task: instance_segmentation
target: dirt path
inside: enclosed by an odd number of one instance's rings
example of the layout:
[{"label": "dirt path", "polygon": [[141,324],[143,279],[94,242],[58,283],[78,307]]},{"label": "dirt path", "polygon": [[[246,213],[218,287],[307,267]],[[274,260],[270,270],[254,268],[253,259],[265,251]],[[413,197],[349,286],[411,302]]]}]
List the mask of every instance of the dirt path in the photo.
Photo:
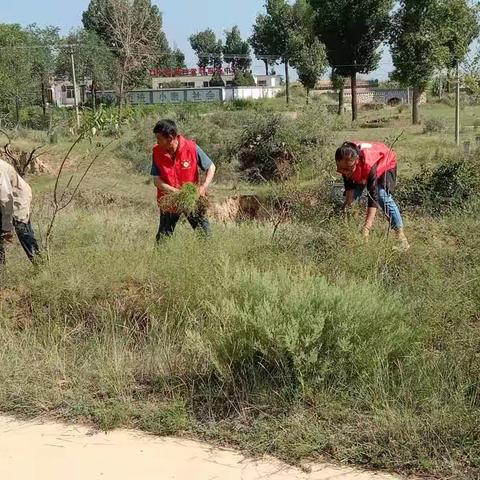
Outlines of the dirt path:
[{"label": "dirt path", "polygon": [[51,423],[20,422],[7,417],[0,417],[0,479],[5,480],[172,480],[252,480],[257,479],[280,480],[395,480],[395,476],[356,471],[348,468],[338,468],[327,465],[313,465],[310,475],[289,467],[273,459],[264,459],[260,461],[249,460],[235,451],[213,448],[205,444],[174,438],[158,438],[131,431],[117,431],[106,433],[94,432],[83,426],[69,426]]}]

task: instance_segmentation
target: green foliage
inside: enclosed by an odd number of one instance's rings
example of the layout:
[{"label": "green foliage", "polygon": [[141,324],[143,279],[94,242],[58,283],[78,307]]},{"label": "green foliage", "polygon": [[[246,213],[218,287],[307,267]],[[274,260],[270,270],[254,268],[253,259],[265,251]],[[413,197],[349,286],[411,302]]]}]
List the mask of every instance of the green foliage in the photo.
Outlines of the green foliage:
[{"label": "green foliage", "polygon": [[394,64],[396,68],[395,77],[403,84],[417,87],[420,91],[424,91],[437,68],[447,63],[449,53],[443,42],[442,26],[438,22],[438,2],[434,0],[402,0],[400,9],[394,15],[390,41],[391,45]]},{"label": "green foliage", "polygon": [[[31,41],[31,35],[19,25],[0,24],[0,47],[2,47],[0,58],[0,108],[6,113],[11,114],[14,110],[16,105],[18,106],[25,102],[34,103],[38,96],[39,89],[34,88],[32,73],[33,63],[31,52],[22,50],[25,54],[20,56],[18,46],[21,45],[28,45]],[[11,120],[13,124],[15,120],[12,114]]]},{"label": "green foliage", "polygon": [[[253,26],[253,34],[248,40],[257,58],[264,56],[272,56],[272,51],[270,43],[270,25],[269,18],[263,14],[259,14],[256,18],[255,24]],[[276,63],[278,52],[275,52],[271,58],[266,58],[262,59],[265,64],[266,74],[269,74],[269,66],[275,65]]]},{"label": "green foliage", "polygon": [[299,79],[307,92],[307,97],[310,90],[314,89],[318,81],[325,72],[326,68],[326,58],[324,46],[316,38],[307,44],[308,38],[301,40],[301,44],[298,45],[296,55],[291,64],[297,69]]},{"label": "green foliage", "polygon": [[210,86],[213,87],[225,87],[225,82],[222,77],[220,71],[216,70],[212,76],[211,80],[210,81]]},{"label": "green foliage", "polygon": [[217,68],[221,68],[222,64],[222,55],[223,47],[222,42],[219,38],[218,41],[215,34],[210,28],[195,34],[191,35],[189,39],[191,47],[198,57],[198,65],[201,69],[210,66]]},{"label": "green foliage", "polygon": [[292,6],[285,0],[267,0],[265,4],[266,14],[258,15],[256,22],[253,27],[253,34],[250,40],[257,55],[268,55],[272,57],[272,61],[275,60],[289,61],[292,55],[292,39],[296,30],[297,22],[295,18]]},{"label": "green foliage", "polygon": [[[189,331],[193,348],[198,349],[197,356],[205,356],[221,378],[236,382],[243,378],[247,383],[252,377],[272,376],[270,381],[289,382],[293,385],[321,385],[333,387],[355,383],[366,377],[375,376],[381,365],[393,365],[409,354],[415,342],[412,332],[406,325],[406,315],[397,299],[385,297],[381,294],[371,295],[372,285],[330,285],[325,279],[312,275],[308,270],[290,271],[280,268],[272,272],[262,272],[250,267],[231,270],[224,273],[225,279],[217,296],[220,300],[211,299],[197,315],[219,319],[215,322],[206,323],[203,329]],[[366,306],[363,299],[368,296],[370,301]]]},{"label": "green foliage", "polygon": [[56,60],[56,75],[71,79],[71,65],[70,52],[73,50],[77,78],[81,81],[92,80],[93,90],[106,90],[110,89],[115,85],[117,78],[117,60],[115,55],[100,36],[92,30],[79,30],[69,34],[63,41],[67,45],[75,45],[71,48],[64,48],[60,49],[59,54]]},{"label": "green foliage", "polygon": [[[415,87],[414,100],[413,123],[418,123],[418,106],[420,94],[424,92],[437,69],[450,68],[458,65],[465,59],[470,45],[479,32],[478,21],[478,8],[473,6],[466,0],[401,0],[400,8],[394,15],[390,41],[393,60],[395,67],[394,78],[398,80],[404,85]],[[457,28],[453,25],[462,25],[462,28]]]},{"label": "green foliage", "polygon": [[237,155],[239,163],[240,170],[248,181],[259,183],[274,180],[278,181],[288,179],[294,172],[293,168],[295,161],[294,156],[284,136],[285,130],[285,122],[278,116],[271,116],[267,117],[259,116],[256,121],[248,125],[243,132],[241,137]]},{"label": "green foliage", "polygon": [[423,133],[428,134],[433,134],[444,133],[448,130],[448,126],[444,119],[438,118],[430,118],[432,119],[428,119],[424,122],[424,126]]},{"label": "green foliage", "polygon": [[207,207],[206,198],[200,196],[197,186],[190,183],[186,183],[176,192],[170,192],[163,196],[159,202],[160,211],[169,212],[174,212],[188,216],[195,214],[201,214],[205,213]]},{"label": "green foliage", "polygon": [[245,86],[254,86],[256,85],[255,80],[251,72],[247,71],[237,70],[236,69],[233,81],[233,85],[236,86],[240,87]]},{"label": "green foliage", "polygon": [[[230,31],[226,30],[225,33],[226,38],[223,48],[223,58],[225,62],[230,64],[231,68],[244,71],[249,69],[251,65],[250,51],[251,52],[249,42],[242,40],[238,26],[234,26]],[[237,58],[234,54],[248,55],[248,58]]]},{"label": "green foliage", "polygon": [[125,86],[142,86],[147,80],[146,68],[161,64],[162,60],[169,59],[172,53],[163,30],[162,14],[156,5],[152,5],[151,0],[144,0],[131,2],[127,0],[91,0],[87,9],[83,14],[83,23],[86,30],[95,32],[108,45],[116,45],[115,54],[118,60],[118,82],[121,101],[123,96]]},{"label": "green foliage", "polygon": [[[353,0],[307,0],[315,12],[315,29],[320,40],[325,46],[329,63],[335,70],[336,74],[345,77],[354,77],[359,73],[368,73],[376,69],[381,56],[379,48],[386,39],[390,22],[390,12],[394,4],[393,0],[367,0],[363,1]],[[356,105],[353,105],[352,112],[353,120],[357,120]]]},{"label": "green foliage", "polygon": [[452,208],[459,209],[469,209],[478,202],[480,189],[480,175],[475,161],[470,156],[459,160],[455,157],[451,158],[439,158],[440,164],[431,170],[423,169],[421,173],[403,184],[399,192],[399,197],[402,204],[414,209],[419,209],[426,213],[437,215],[448,213]]},{"label": "green foliage", "polygon": [[[468,0],[442,0],[440,3],[437,23],[441,26],[442,38],[442,42],[448,50],[449,58],[446,67],[453,68],[467,57],[471,44],[478,36],[480,32],[479,23],[479,8],[478,4],[473,3]],[[455,23],[462,26],[460,28],[453,27]]]}]

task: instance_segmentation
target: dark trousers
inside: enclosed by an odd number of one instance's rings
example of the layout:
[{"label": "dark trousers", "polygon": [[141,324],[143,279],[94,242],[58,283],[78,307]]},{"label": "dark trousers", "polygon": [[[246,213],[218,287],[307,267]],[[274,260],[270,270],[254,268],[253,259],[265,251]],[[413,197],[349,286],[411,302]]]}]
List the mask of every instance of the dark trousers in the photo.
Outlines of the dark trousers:
[{"label": "dark trousers", "polygon": [[[157,242],[163,238],[173,235],[176,226],[180,218],[180,215],[172,213],[168,213],[162,212],[160,215],[160,222],[158,232],[156,236]],[[207,218],[195,214],[187,217],[188,221],[194,230],[200,229],[205,236],[209,236],[211,235],[209,222]]]},{"label": "dark trousers", "polygon": [[[13,222],[16,234],[23,249],[28,257],[30,261],[34,261],[35,256],[39,255],[40,251],[34,232],[31,222],[25,223],[14,220]],[[5,242],[0,236],[0,264],[5,264]],[[1,214],[0,216],[0,225],[1,223]]]}]

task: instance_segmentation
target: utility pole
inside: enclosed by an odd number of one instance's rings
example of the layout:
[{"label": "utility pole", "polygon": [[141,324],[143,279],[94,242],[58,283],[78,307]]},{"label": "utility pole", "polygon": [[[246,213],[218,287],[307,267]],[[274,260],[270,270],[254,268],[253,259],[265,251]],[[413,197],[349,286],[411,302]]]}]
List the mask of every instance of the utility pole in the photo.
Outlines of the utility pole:
[{"label": "utility pole", "polygon": [[70,51],[71,62],[72,74],[73,83],[74,97],[74,103],[76,115],[76,119],[77,127],[80,128],[80,120],[78,104],[77,93],[77,87],[75,69],[74,57],[73,52],[73,48],[71,48]]},{"label": "utility pole", "polygon": [[456,93],[455,116],[455,142],[458,147],[460,144],[460,87],[459,66],[458,62],[457,60],[456,69]]}]

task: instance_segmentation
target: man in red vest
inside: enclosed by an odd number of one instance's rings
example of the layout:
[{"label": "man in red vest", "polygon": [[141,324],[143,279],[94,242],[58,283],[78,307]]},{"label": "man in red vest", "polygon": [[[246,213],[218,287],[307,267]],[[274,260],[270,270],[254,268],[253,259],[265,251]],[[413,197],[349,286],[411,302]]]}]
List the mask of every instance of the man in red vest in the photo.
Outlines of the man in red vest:
[{"label": "man in red vest", "polygon": [[[209,186],[214,177],[216,168],[211,160],[195,142],[179,135],[175,122],[171,120],[160,120],[155,126],[153,131],[157,139],[157,143],[153,148],[151,175],[154,177],[154,183],[157,188],[157,201],[170,192],[177,192],[185,183],[192,183],[198,186],[200,196],[205,196]],[[161,212],[159,229],[156,237],[158,241],[163,237],[172,235],[180,216],[174,212]],[[208,219],[202,216],[194,214],[186,218],[194,230],[200,228],[206,235],[210,235],[210,227]],[[200,184],[199,168],[206,173],[204,182]]]},{"label": "man in red vest", "polygon": [[368,200],[367,214],[362,231],[364,237],[368,238],[370,231],[373,226],[378,207],[383,211],[399,241],[399,249],[408,250],[410,246],[404,232],[404,227],[399,208],[392,195],[395,188],[397,168],[397,155],[392,149],[383,143],[375,142],[345,142],[336,152],[335,158],[338,172],[343,176],[346,196],[344,208],[348,208],[353,202],[361,197],[365,189],[367,190]]}]

